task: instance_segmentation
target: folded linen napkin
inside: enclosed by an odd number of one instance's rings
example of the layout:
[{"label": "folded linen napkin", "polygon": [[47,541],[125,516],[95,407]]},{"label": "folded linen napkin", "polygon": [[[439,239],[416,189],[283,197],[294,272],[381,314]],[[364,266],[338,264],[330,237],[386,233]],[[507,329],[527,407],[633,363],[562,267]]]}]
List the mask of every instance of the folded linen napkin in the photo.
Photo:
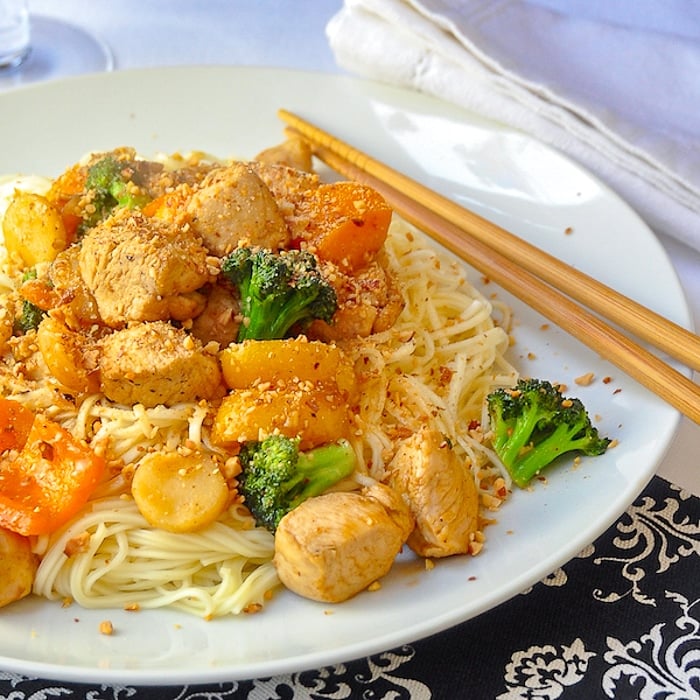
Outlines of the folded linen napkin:
[{"label": "folded linen napkin", "polygon": [[[669,234],[700,251],[700,41],[700,12],[693,0],[673,0],[674,15],[660,21],[658,0],[636,0],[632,19],[627,0],[579,3],[560,0],[347,0],[327,26],[328,40],[339,67],[362,76],[417,89],[462,106],[481,115],[522,130],[568,154],[593,172],[628,201],[657,233]],[[595,15],[595,7],[605,8],[603,14]],[[576,15],[577,5],[587,11]]]}]

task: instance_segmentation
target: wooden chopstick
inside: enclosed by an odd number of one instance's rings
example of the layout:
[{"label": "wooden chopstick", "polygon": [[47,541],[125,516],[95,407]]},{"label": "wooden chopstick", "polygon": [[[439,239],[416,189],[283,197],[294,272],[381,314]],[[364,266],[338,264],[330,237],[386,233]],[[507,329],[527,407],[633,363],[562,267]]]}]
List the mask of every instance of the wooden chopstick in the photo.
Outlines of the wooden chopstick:
[{"label": "wooden chopstick", "polygon": [[497,248],[503,255],[584,305],[683,363],[690,368],[700,370],[700,337],[551,255],[504,229],[373,158],[286,110],[279,110],[279,117],[308,140],[325,148],[361,170],[390,185],[413,199],[426,202],[431,210],[490,247]]},{"label": "wooden chopstick", "polygon": [[[604,357],[694,421],[700,424],[700,387],[678,371],[555,289],[552,281],[566,275],[563,263],[473,213],[462,208],[415,181],[379,162],[286,110],[280,110],[280,116],[292,130],[309,142],[315,155],[343,176],[368,184],[381,193],[398,213],[495,282]],[[644,340],[656,340],[656,334],[645,332],[644,323],[653,323],[659,328],[673,327],[675,335],[687,348],[685,359],[694,367],[700,366],[700,338],[610,289],[609,294],[615,297],[613,316],[632,304],[634,320],[625,326]],[[539,260],[538,252],[548,265],[555,264],[559,269],[556,275],[538,276],[533,269],[525,269],[520,258],[505,254],[503,234],[528,246],[527,258]],[[580,285],[593,280],[597,296],[609,288],[578,272]],[[598,313],[606,313],[608,308],[599,301]],[[455,215],[463,211],[463,221]],[[536,262],[538,269],[547,265]]]}]

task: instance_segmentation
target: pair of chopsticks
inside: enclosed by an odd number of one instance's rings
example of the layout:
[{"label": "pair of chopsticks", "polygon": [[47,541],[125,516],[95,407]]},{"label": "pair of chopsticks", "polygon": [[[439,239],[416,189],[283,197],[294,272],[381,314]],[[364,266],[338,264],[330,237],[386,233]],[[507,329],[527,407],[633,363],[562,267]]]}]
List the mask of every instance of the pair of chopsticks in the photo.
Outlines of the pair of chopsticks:
[{"label": "pair of chopsticks", "polygon": [[308,141],[314,155],[345,177],[375,188],[401,216],[502,287],[605,358],[695,422],[700,424],[700,386],[624,334],[602,320],[601,316],[686,365],[690,369],[700,370],[700,337],[545,252],[475,213],[464,208],[283,108],[277,114],[288,127],[287,131]]}]

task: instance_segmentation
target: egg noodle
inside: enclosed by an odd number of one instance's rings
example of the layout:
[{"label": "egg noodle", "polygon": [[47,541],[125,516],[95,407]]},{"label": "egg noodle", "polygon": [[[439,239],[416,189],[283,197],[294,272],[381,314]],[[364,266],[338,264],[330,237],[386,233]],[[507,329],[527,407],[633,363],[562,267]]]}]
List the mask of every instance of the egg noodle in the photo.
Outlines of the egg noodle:
[{"label": "egg noodle", "polygon": [[[273,563],[274,536],[256,525],[244,506],[235,502],[214,523],[194,533],[171,533],[149,526],[130,496],[128,473],[149,450],[201,449],[225,463],[227,454],[209,441],[209,428],[216,408],[204,402],[152,407],[118,405],[95,393],[75,402],[59,390],[52,378],[27,379],[0,364],[1,393],[45,414],[85,441],[111,465],[110,479],[99,487],[86,507],[58,532],[36,538],[34,549],[42,556],[33,592],[48,599],[72,601],[87,608],[154,608],[172,606],[206,618],[255,611],[264,606],[279,583]],[[392,329],[364,338],[338,343],[354,363],[362,390],[353,441],[361,463],[359,471],[380,480],[398,441],[427,424],[443,433],[472,469],[485,508],[498,506],[507,478],[482,442],[479,430],[485,396],[497,386],[512,386],[518,376],[504,356],[509,344],[509,310],[502,304],[484,297],[466,277],[464,267],[429,243],[423,235],[395,217],[385,247],[406,305]],[[2,275],[1,286],[10,287],[7,276]]]}]

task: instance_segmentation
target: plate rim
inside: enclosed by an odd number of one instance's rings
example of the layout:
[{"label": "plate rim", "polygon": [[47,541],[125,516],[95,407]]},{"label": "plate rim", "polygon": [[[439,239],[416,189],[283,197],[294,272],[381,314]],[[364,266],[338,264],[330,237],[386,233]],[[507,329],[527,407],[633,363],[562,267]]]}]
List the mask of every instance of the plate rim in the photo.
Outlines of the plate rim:
[{"label": "plate rim", "polygon": [[[242,666],[232,672],[232,668],[211,668],[197,672],[185,671],[167,674],[162,670],[65,666],[3,656],[0,649],[0,667],[27,674],[76,682],[134,683],[144,685],[169,685],[227,680],[239,680],[269,675],[274,665],[274,674],[294,672],[319,666],[318,652],[271,662],[256,662],[249,665],[255,675],[248,675]],[[421,101],[447,105],[436,98],[425,94],[352,76],[294,69],[262,66],[190,66],[132,68],[113,72],[69,77],[56,82],[21,85],[0,93],[0,105],[17,94],[41,92],[98,82],[128,80],[143,74],[172,76],[186,72],[193,75],[218,71],[224,74],[266,74],[270,75],[293,74],[298,79],[310,77],[314,80],[340,80],[353,85],[373,85],[394,93],[412,93]],[[647,234],[650,242],[657,247],[675,280],[682,298],[682,312],[688,325],[692,325],[692,314],[677,273],[655,234],[633,208],[595,175],[557,150],[532,137],[524,136],[551,151],[591,179],[616,205],[625,207]],[[386,650],[387,636],[372,644],[358,642],[334,651],[328,651],[321,664],[324,666]],[[410,640],[396,632],[390,646],[417,640],[453,626],[493,608],[518,594],[515,593],[495,595],[496,601],[460,620],[453,620],[448,624],[422,625],[420,636],[411,635]],[[635,485],[636,497],[651,479],[657,467],[670,445],[681,420],[680,413],[675,410],[664,447],[644,478]],[[596,537],[606,530],[621,513],[609,516],[598,524]],[[471,113],[454,105],[448,106],[470,118]],[[566,556],[565,562],[577,553],[572,546]],[[516,131],[500,125],[494,125],[507,131]],[[552,560],[561,561],[562,557],[558,553]],[[303,669],[298,667],[299,662],[306,664]],[[494,123],[476,116],[487,124]]]}]

